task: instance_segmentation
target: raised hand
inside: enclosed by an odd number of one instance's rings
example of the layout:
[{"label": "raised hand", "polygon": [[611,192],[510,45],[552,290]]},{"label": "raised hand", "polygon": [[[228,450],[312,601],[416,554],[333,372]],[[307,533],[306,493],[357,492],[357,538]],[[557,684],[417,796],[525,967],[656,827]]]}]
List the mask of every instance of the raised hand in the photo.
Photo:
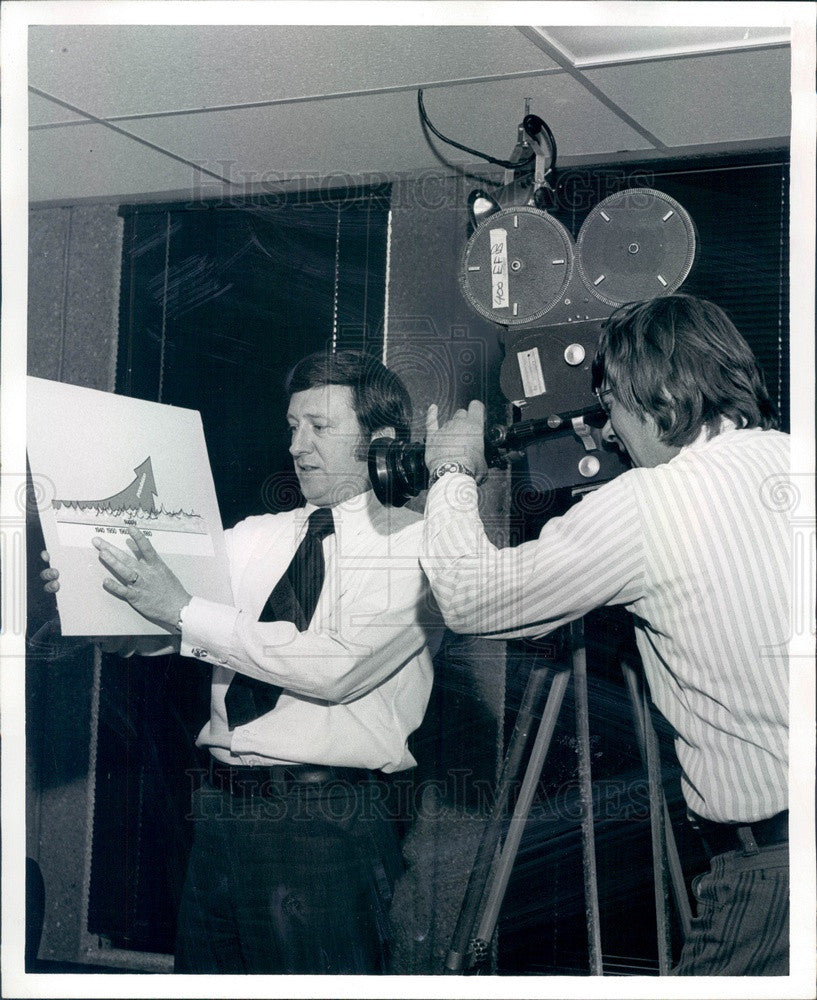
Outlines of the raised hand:
[{"label": "raised hand", "polygon": [[191,600],[191,596],[175,575],[159,556],[146,536],[139,530],[129,526],[127,543],[130,549],[130,553],[116,547],[101,538],[95,537],[92,542],[98,550],[100,561],[115,576],[104,579],[103,586],[106,591],[125,601],[146,618],[157,623],[170,630],[174,629],[179,619],[181,611]]},{"label": "raised hand", "polygon": [[428,409],[426,419],[426,432],[425,459],[428,469],[432,471],[441,464],[447,462],[459,462],[474,473],[478,482],[485,478],[488,470],[484,452],[484,433],[485,411],[484,405],[479,400],[473,400],[467,409],[458,409],[452,417],[440,427],[438,420],[438,407],[433,403]]}]

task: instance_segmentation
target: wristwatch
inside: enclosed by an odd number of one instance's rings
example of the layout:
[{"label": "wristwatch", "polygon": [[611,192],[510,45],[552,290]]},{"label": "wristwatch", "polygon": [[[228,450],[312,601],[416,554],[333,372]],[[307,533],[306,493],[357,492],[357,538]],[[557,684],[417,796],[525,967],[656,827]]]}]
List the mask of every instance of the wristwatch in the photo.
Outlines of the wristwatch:
[{"label": "wristwatch", "polygon": [[440,464],[434,468],[429,477],[429,488],[432,486],[443,476],[450,473],[457,473],[464,474],[476,479],[476,473],[461,463],[454,461],[448,461]]}]

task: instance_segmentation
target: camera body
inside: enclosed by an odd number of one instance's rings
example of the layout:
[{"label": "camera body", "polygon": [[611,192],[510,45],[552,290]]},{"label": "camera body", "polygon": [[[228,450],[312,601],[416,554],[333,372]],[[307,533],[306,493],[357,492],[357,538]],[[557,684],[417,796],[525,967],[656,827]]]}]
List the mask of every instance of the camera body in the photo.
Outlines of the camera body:
[{"label": "camera body", "polygon": [[[595,451],[600,431],[607,419],[605,411],[596,403],[584,409],[552,414],[545,418],[522,421],[509,425],[494,425],[485,432],[484,445],[487,464],[493,467],[502,467],[523,457],[522,448],[528,449],[538,443],[576,437],[589,439],[589,451]],[[425,442],[404,443],[382,436],[371,441],[368,453],[368,472],[374,491],[381,503],[391,506],[401,506],[428,486],[429,475],[425,460]],[[595,476],[601,468],[601,459],[595,455],[580,456],[581,474],[589,478]],[[555,468],[550,469],[556,479],[548,478],[548,489],[567,484],[558,481],[563,478],[572,479],[574,474],[570,465],[560,472]],[[609,451],[607,463],[611,470],[615,452]]]}]

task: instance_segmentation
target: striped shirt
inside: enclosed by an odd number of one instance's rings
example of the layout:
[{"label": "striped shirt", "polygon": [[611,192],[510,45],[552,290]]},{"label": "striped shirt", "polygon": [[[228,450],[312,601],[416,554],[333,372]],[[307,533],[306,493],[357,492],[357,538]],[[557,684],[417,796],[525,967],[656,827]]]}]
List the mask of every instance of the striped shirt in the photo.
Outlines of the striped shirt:
[{"label": "striped shirt", "polygon": [[788,645],[790,618],[791,530],[785,506],[775,502],[789,475],[789,438],[781,432],[729,427],[707,442],[704,434],[668,462],[653,468],[634,468],[590,494],[561,517],[549,520],[537,539],[513,548],[496,549],[487,539],[478,512],[478,493],[472,478],[447,474],[429,491],[422,563],[447,623],[454,631],[504,638],[541,636],[601,605],[624,605],[633,613],[638,645],[654,703],[674,728],[685,799],[693,812],[717,822],[754,822],[787,808],[788,726]]}]

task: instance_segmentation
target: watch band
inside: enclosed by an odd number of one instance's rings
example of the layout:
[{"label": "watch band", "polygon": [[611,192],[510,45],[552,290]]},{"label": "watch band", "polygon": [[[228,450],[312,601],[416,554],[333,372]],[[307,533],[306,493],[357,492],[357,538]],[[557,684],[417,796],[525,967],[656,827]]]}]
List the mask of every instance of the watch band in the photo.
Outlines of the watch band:
[{"label": "watch band", "polygon": [[443,476],[450,473],[457,473],[464,474],[476,479],[476,473],[461,463],[454,461],[448,461],[440,464],[434,468],[429,477],[429,488],[432,486]]}]

